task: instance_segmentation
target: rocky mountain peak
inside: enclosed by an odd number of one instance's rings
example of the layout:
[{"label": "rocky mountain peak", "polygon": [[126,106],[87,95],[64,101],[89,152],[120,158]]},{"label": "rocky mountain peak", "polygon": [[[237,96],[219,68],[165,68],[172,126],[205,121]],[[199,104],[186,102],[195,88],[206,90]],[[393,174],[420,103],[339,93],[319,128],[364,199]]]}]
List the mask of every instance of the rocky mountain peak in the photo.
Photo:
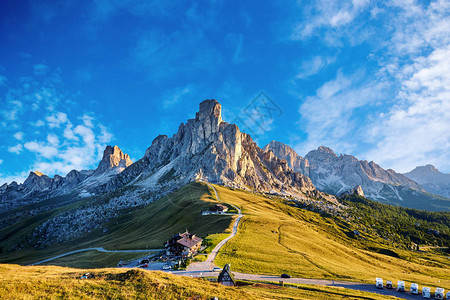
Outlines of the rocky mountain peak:
[{"label": "rocky mountain peak", "polygon": [[322,146],[318,147],[317,151],[324,153],[330,154],[337,157],[337,156],[333,150],[332,149],[325,146]]},{"label": "rocky mountain peak", "polygon": [[309,160],[316,160],[320,161],[327,160],[333,160],[338,157],[333,150],[329,148],[324,146],[320,146],[317,150],[313,150],[308,153],[305,157],[306,158]]},{"label": "rocky mountain peak", "polygon": [[29,189],[32,190],[44,190],[50,187],[52,179],[50,178],[44,174],[38,171],[34,171],[36,172],[30,172],[28,178],[24,181],[23,185]]},{"label": "rocky mountain peak", "polygon": [[117,145],[113,147],[109,145],[104,149],[103,157],[98,166],[95,173],[102,173],[108,170],[113,169],[117,169],[121,171],[127,167],[132,164],[132,162],[128,154],[124,154],[120,148]]},{"label": "rocky mountain peak", "polygon": [[196,119],[199,120],[204,120],[212,117],[218,120],[218,123],[222,122],[221,111],[221,107],[220,103],[216,100],[215,99],[211,99],[211,100],[208,99],[203,101],[200,104],[199,112],[196,113]]}]

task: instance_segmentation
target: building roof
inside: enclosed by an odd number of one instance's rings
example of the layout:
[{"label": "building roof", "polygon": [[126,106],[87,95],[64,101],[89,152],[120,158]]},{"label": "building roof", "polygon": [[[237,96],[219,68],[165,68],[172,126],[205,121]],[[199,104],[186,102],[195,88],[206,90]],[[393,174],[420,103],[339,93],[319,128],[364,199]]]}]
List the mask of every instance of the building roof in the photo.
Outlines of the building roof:
[{"label": "building roof", "polygon": [[186,247],[190,248],[202,242],[202,239],[194,235],[185,235],[183,234],[181,239],[177,240],[177,244],[178,243]]},{"label": "building roof", "polygon": [[219,274],[217,282],[220,283],[224,281],[225,280],[231,280],[235,286],[236,284],[236,280],[230,269],[230,264],[226,264],[220,274]]}]

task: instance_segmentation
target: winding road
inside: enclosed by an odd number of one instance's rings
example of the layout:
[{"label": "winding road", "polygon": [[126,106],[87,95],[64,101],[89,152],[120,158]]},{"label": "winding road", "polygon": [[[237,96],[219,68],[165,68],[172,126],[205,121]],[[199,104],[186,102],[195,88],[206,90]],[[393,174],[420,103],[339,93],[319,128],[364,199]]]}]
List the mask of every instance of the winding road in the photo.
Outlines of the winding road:
[{"label": "winding road", "polygon": [[162,249],[157,249],[137,250],[107,250],[102,247],[94,247],[92,248],[87,248],[76,250],[59,255],[50,258],[31,264],[32,265],[37,265],[63,257],[73,254],[74,254],[87,251],[96,251],[110,253],[147,253],[164,250]]},{"label": "winding road", "polygon": [[[230,239],[234,237],[237,233],[239,222],[243,216],[240,209],[237,206],[230,204],[232,206],[238,211],[238,216],[235,220],[232,229],[232,233],[226,238],[217,244],[208,256],[204,262],[197,262],[191,263],[188,267],[187,271],[193,272],[200,271],[206,272],[212,270],[215,266],[214,261],[219,251]],[[205,182],[207,185],[213,189],[216,197],[217,201],[222,202],[218,196],[217,192],[214,186],[209,183]]]}]

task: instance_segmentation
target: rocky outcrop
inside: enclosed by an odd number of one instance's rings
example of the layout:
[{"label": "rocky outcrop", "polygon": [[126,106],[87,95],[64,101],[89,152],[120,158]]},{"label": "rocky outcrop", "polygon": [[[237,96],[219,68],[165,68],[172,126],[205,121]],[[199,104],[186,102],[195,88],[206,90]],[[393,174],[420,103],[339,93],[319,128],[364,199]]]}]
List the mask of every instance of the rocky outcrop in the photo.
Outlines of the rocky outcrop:
[{"label": "rocky outcrop", "polygon": [[364,192],[361,186],[359,185],[354,188],[347,191],[346,191],[340,195],[340,197],[348,195],[354,195],[362,197],[365,197]]},{"label": "rocky outcrop", "polygon": [[132,162],[128,154],[124,154],[121,149],[117,146],[112,147],[108,145],[104,151],[103,157],[95,171],[96,174],[102,173],[113,170],[119,173],[132,164]]},{"label": "rocky outcrop", "polygon": [[427,192],[431,193],[445,197],[450,198],[450,174],[445,174],[441,172],[436,168],[432,165],[428,165],[424,166],[419,166],[410,172],[403,174],[407,177],[423,186]]}]

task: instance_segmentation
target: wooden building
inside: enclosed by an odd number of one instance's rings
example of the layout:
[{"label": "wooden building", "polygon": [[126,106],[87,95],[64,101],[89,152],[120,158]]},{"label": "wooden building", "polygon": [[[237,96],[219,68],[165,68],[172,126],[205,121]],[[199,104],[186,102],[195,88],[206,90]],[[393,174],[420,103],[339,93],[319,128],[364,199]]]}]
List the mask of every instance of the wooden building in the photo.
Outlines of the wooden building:
[{"label": "wooden building", "polygon": [[175,235],[169,240],[164,244],[166,251],[166,255],[179,256],[185,258],[191,257],[195,253],[200,249],[203,240],[195,235],[190,233],[186,230],[187,231],[183,233],[179,233]]},{"label": "wooden building", "polygon": [[228,286],[236,286],[236,280],[230,269],[230,264],[226,264],[220,274],[219,274],[217,282],[223,285]]}]

